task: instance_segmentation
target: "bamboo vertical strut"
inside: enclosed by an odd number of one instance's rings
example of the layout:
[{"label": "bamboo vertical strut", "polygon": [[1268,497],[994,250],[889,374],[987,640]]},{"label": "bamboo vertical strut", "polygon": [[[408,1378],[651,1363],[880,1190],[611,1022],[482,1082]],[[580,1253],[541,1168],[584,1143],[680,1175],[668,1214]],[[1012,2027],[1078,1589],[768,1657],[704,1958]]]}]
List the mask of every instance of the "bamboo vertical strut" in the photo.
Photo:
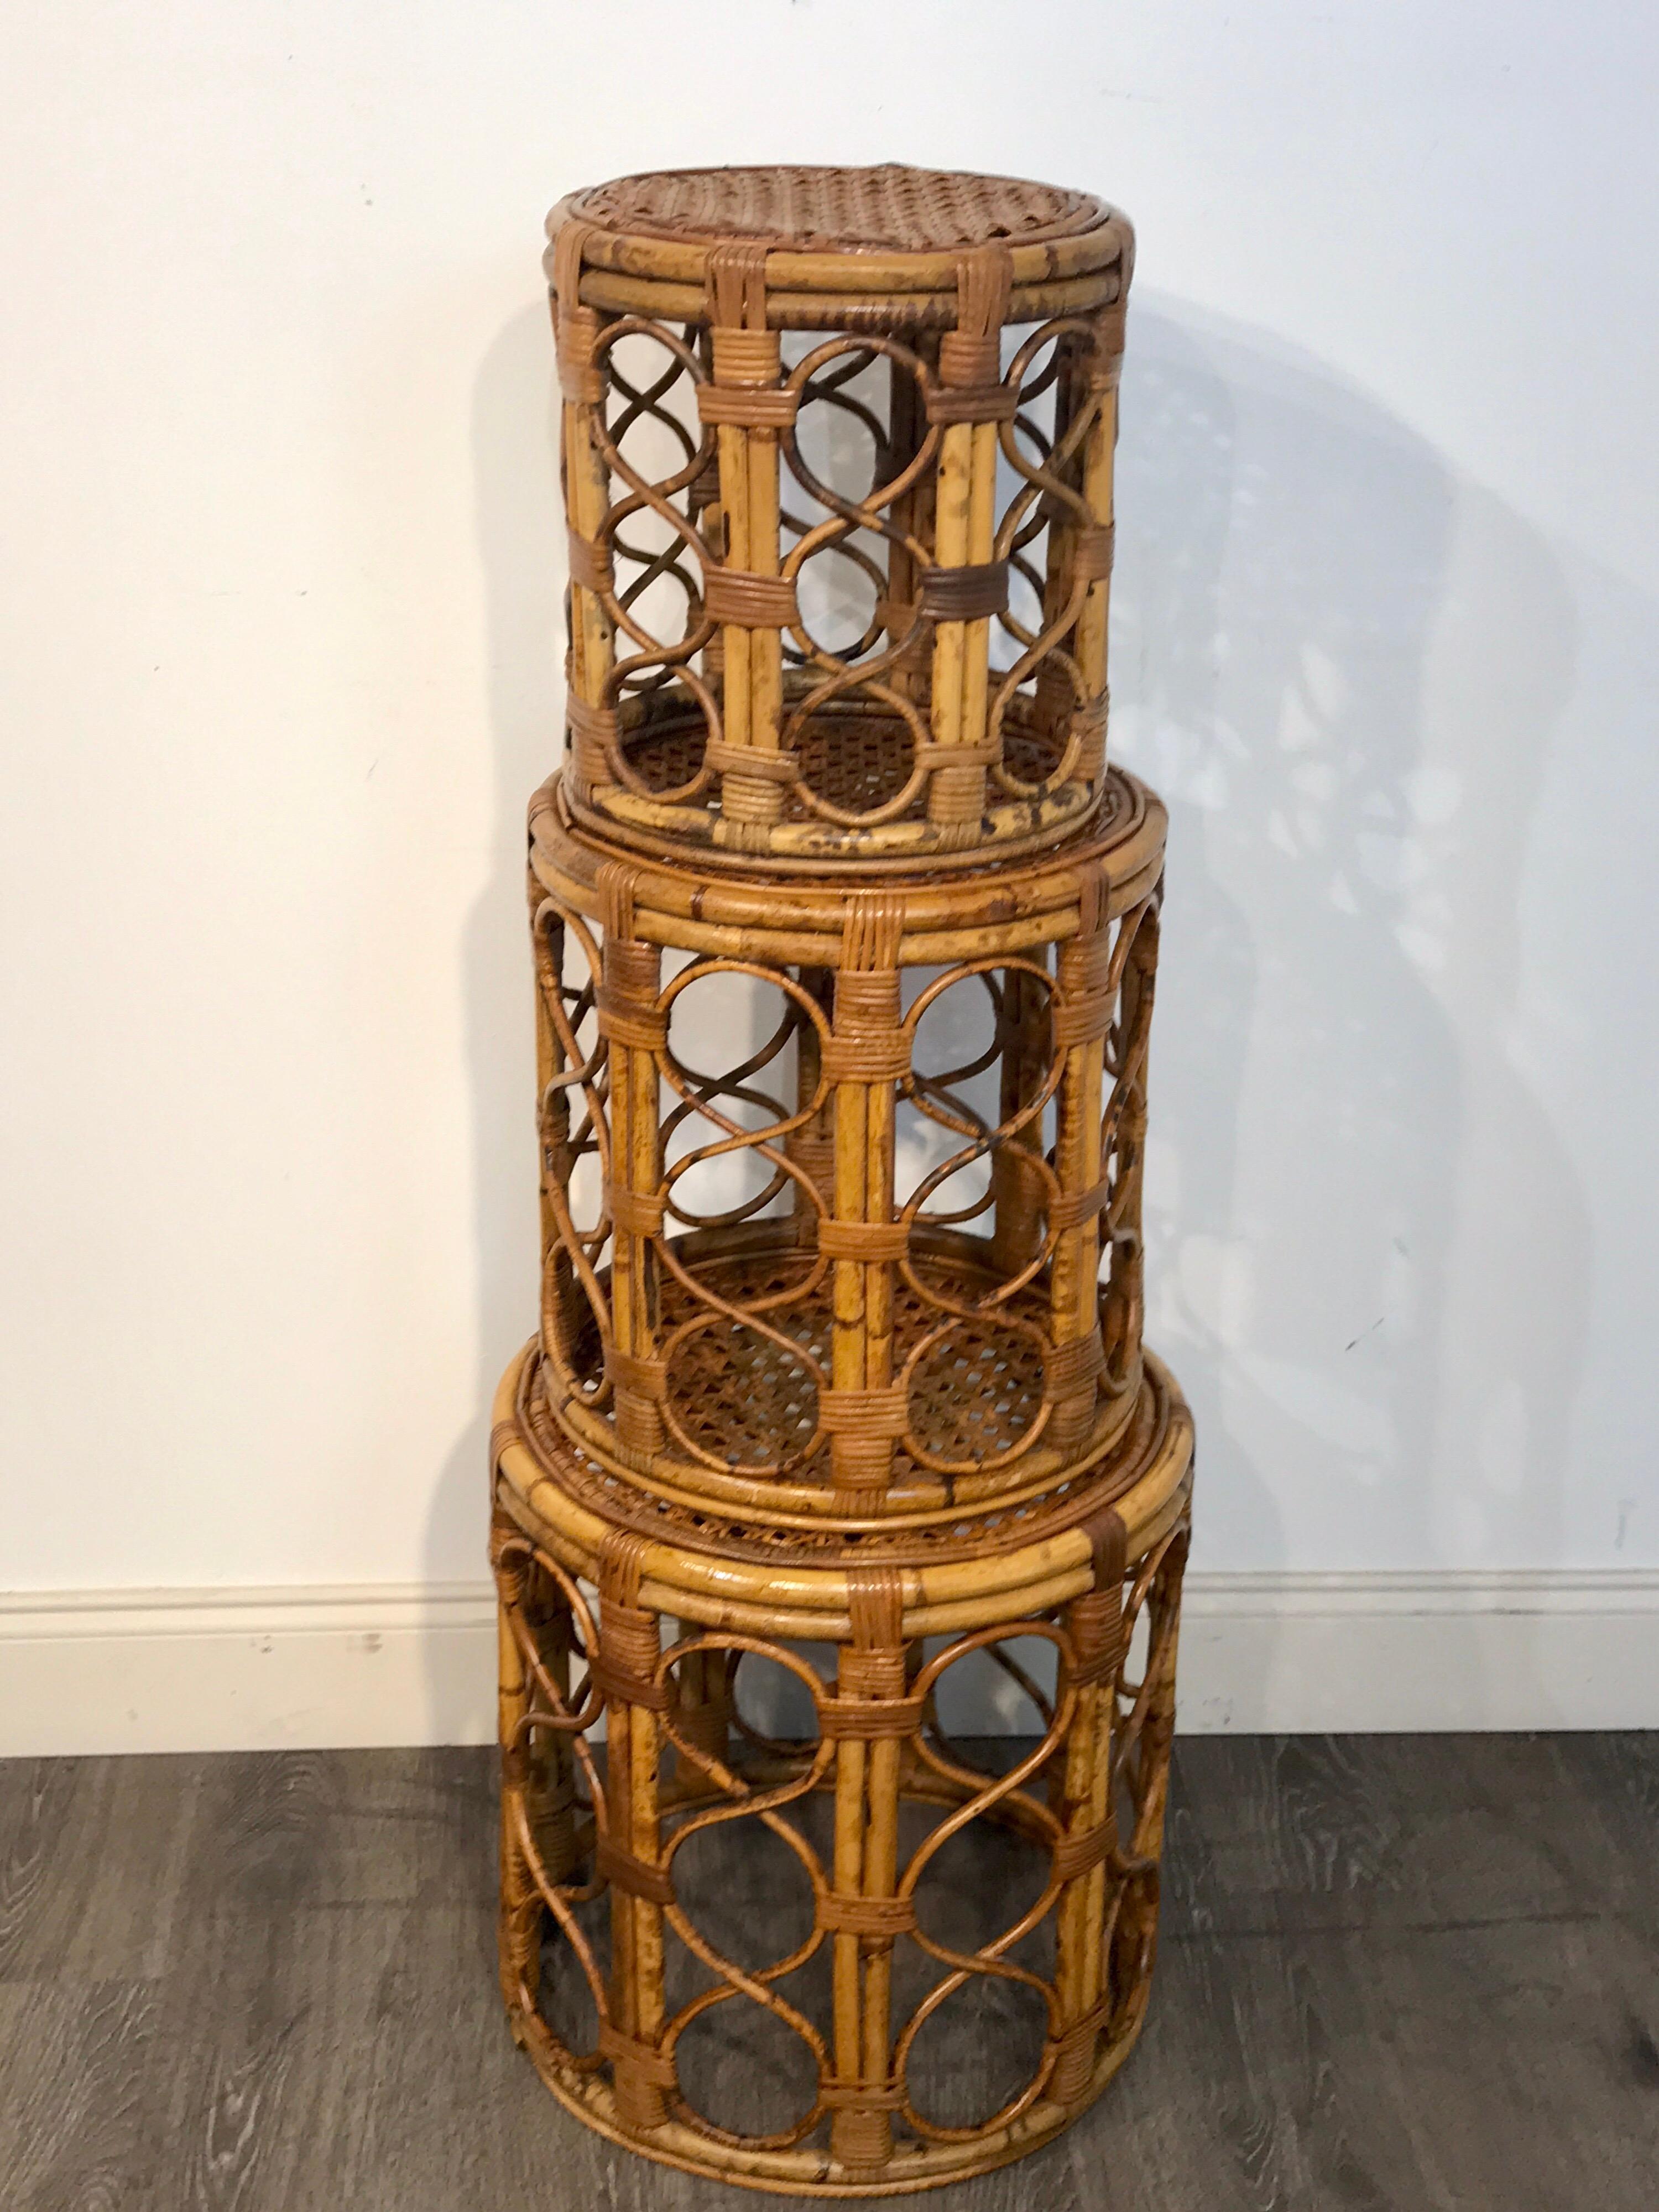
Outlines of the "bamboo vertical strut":
[{"label": "bamboo vertical strut", "polygon": [[[797,1058],[795,1098],[799,1124],[786,1139],[787,1154],[800,1171],[790,1198],[804,1243],[815,1244],[818,1204],[835,1205],[836,1107],[833,1094],[815,1106],[823,1085],[822,1039],[818,1028],[798,1012],[795,1030]],[[830,1007],[833,973],[826,968],[802,967],[798,972],[801,989],[822,1011],[827,1020]]]},{"label": "bamboo vertical strut", "polygon": [[[1165,819],[1157,796],[1107,761],[1107,654],[1118,374],[1133,240],[1124,218],[1087,196],[1020,181],[916,171],[782,168],[630,178],[574,196],[549,219],[569,555],[568,758],[530,808],[544,1281],[540,1333],[503,1380],[491,1437],[502,1751],[501,1989],[514,2033],[554,2093],[586,2124],[663,2162],[757,2188],[830,2196],[896,2195],[961,2179],[1022,2154],[1075,2120],[1127,2056],[1144,2016],[1152,1964],[1191,1485],[1191,1423],[1170,1376],[1142,1347],[1141,1169]],[[693,1838],[709,1827],[783,1848],[812,1925],[769,1960],[751,1898],[700,1890]],[[933,2100],[979,2008],[1019,2085],[996,2110],[947,2122]],[[946,1723],[987,1658],[1022,1700],[1023,1742],[985,1762]],[[810,2100],[763,2125],[763,2031],[783,2037],[814,2075]],[[981,1896],[944,1852],[995,1834],[1005,1856]],[[942,1894],[982,1914],[980,1933],[945,1942]],[[1005,1896],[1007,1852],[1028,1856],[1017,1922]],[[772,1002],[754,1042],[733,988]]]},{"label": "bamboo vertical strut", "polygon": [[724,839],[739,848],[765,844],[764,825],[780,818],[784,789],[779,776],[782,630],[789,617],[788,593],[779,586],[779,505],[780,342],[767,326],[764,248],[747,242],[720,246],[711,256],[712,380],[699,395],[702,420],[718,428],[721,506],[726,529],[725,566],[713,572],[706,593],[710,615],[723,620],[726,727],[716,757],[723,769]]},{"label": "bamboo vertical strut", "polygon": [[610,1049],[612,1179],[605,1194],[613,1228],[611,1340],[606,1367],[615,1392],[618,1447],[624,1454],[646,1458],[661,1449],[665,1435],[659,1407],[665,1382],[656,1334],[656,1290],[651,1243],[662,1226],[657,1056],[666,1040],[666,1017],[656,1007],[661,957],[659,948],[634,936],[633,875],[625,866],[606,864],[603,893],[606,917],[603,981],[596,999],[599,1027]]},{"label": "bamboo vertical strut", "polygon": [[574,745],[572,763],[576,782],[590,790],[610,778],[605,748],[615,720],[606,702],[607,683],[615,659],[614,630],[603,600],[604,560],[595,544],[605,521],[609,502],[606,472],[592,437],[588,413],[605,405],[605,381],[593,357],[599,318],[580,301],[580,273],[585,233],[580,224],[570,224],[563,231],[554,257],[553,301],[562,404],[562,463],[572,543],[568,696]]},{"label": "bamboo vertical strut", "polygon": [[894,1159],[894,1082],[907,1066],[908,1052],[900,1026],[900,985],[896,961],[902,912],[890,895],[860,894],[848,902],[840,968],[835,983],[836,1025],[821,1054],[820,1068],[836,1087],[834,1212],[819,1229],[818,1249],[834,1260],[834,1328],[830,1389],[820,1397],[819,1419],[830,1435],[830,1475],[849,1513],[878,1506],[890,1478],[894,1441],[907,1426],[906,1395],[891,1378],[892,1292],[890,1262],[905,1241],[891,1224]]},{"label": "bamboo vertical strut", "polygon": [[1103,1095],[1103,1041],[1110,1019],[1109,908],[1105,884],[1097,877],[1086,884],[1079,907],[1079,931],[1060,947],[1057,963],[1060,1003],[1055,1017],[1055,1046],[1066,1055],[1056,1153],[1063,1194],[1049,1212],[1057,1240],[1052,1276],[1054,1343],[1050,1370],[1056,1395],[1053,1440],[1063,1448],[1073,1446],[1091,1421],[1096,1382],[1103,1362],[1097,1306],[1098,1210],[1103,1198],[1100,1145]]},{"label": "bamboo vertical strut", "polygon": [[[529,1856],[514,1821],[502,1818],[500,1864],[501,1925],[501,1966],[503,1995],[511,2017],[517,2017],[524,1995],[532,2005],[538,1993],[540,1942],[535,1882]],[[527,1591],[527,1576],[520,1559],[507,1564],[501,1545],[492,1546],[500,1594],[498,1617],[498,1732],[503,1753],[504,1790],[517,1782],[519,1803],[524,1804],[522,1730],[530,1710],[527,1674],[514,1631],[516,1620],[523,1617]]]},{"label": "bamboo vertical strut", "polygon": [[900,1580],[895,1570],[855,1570],[848,1589],[853,1643],[841,1653],[837,1701],[844,1706],[838,1749],[836,1897],[838,2069],[832,2106],[831,2154],[850,2167],[882,2167],[892,2155],[891,2113],[899,2099],[890,2073],[891,1960],[894,1937],[905,1916],[882,1911],[892,1904],[896,1870],[900,1741],[883,1702],[902,1703],[906,1687]]}]

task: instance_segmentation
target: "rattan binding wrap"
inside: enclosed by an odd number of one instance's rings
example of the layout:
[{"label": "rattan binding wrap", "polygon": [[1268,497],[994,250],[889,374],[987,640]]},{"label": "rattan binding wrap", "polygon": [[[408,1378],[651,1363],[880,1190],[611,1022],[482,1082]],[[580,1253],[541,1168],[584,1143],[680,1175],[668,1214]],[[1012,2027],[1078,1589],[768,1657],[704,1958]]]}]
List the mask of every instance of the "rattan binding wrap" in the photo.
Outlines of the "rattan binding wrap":
[{"label": "rattan binding wrap", "polygon": [[[640,175],[571,196],[548,222],[568,535],[568,754],[531,803],[528,890],[536,981],[542,1250],[540,1328],[497,1395],[489,1461],[501,1615],[501,1984],[514,2031],[558,2098],[599,2132],[683,2169],[784,2193],[893,2196],[1017,2158],[1070,2123],[1123,2063],[1144,2019],[1152,1960],[1192,1465],[1191,1422],[1171,1378],[1142,1347],[1141,1180],[1166,819],[1157,796],[1107,761],[1106,642],[1118,370],[1133,240],[1123,218],[1085,194],[1000,177],[785,167]],[[696,1836],[733,1820],[784,1850],[805,1922],[760,1966],[722,1947],[696,1887]],[[931,2107],[915,2051],[977,1995],[1031,2039],[996,2108],[964,2118]],[[775,2124],[723,2113],[697,2043],[735,2005],[789,2044],[799,2094]],[[939,1917],[951,1845],[987,1838],[1026,1863],[1024,1900],[969,1942]],[[988,1771],[949,1731],[962,1666],[994,1667],[1024,1698],[1030,1741]],[[858,604],[831,637],[822,579],[838,562]],[[794,1705],[763,1727],[745,1702],[769,1669]]]}]

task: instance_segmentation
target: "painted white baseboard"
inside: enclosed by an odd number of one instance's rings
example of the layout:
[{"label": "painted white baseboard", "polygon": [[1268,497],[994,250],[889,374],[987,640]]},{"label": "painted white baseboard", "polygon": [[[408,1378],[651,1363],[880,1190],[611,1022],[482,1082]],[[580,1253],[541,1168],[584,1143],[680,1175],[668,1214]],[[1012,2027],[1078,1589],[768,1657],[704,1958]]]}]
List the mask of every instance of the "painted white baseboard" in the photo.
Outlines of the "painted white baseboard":
[{"label": "painted white baseboard", "polygon": [[495,1610],[488,1584],[380,1585],[52,1593],[0,1597],[0,1755],[42,1755],[486,1742],[495,1733]]},{"label": "painted white baseboard", "polygon": [[[488,1588],[472,1584],[54,1593],[0,1597],[0,1756],[484,1742],[493,1735],[494,1612]],[[1539,1729],[1659,1726],[1659,1572],[1543,1572],[1498,1574],[1214,1574],[1189,1576],[1181,1656],[1181,1726],[1190,1732]]]}]

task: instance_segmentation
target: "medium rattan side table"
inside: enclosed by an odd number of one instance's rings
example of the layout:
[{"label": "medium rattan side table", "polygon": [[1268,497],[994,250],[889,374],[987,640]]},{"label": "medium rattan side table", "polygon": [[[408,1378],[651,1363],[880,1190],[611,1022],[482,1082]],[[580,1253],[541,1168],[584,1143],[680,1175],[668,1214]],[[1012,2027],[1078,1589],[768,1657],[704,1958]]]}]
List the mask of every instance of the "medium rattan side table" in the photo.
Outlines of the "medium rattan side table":
[{"label": "medium rattan side table", "polygon": [[[1003,179],[886,169],[686,172],[626,179],[563,202],[549,221],[570,547],[569,758],[532,801],[530,892],[538,987],[543,1251],[540,1330],[502,1382],[492,1438],[493,1553],[501,1599],[502,1988],[514,2033],[567,2106],[613,2139],[688,2170],[795,2193],[892,2195],[1004,2163],[1069,2124],[1122,2063],[1143,2018],[1152,1966],[1192,1464],[1190,1419],[1170,1375],[1141,1349],[1140,1177],[1165,823],[1157,796],[1106,761],[1105,656],[1116,387],[1132,241],[1123,218],[1084,195]],[[1024,1710],[1024,1735],[963,1739],[996,1681]]]}]

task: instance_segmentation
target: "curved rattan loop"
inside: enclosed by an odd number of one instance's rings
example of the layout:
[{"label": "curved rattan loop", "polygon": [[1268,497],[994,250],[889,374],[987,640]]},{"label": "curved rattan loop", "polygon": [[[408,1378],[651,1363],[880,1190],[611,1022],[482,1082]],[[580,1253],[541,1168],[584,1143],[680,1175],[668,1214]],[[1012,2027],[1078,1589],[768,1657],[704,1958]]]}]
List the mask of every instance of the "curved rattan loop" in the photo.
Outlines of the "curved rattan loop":
[{"label": "curved rattan loop", "polygon": [[[738,1306],[724,1299],[682,1266],[669,1240],[659,1246],[660,1258],[675,1279],[710,1311],[693,1317],[665,1335],[660,1355],[665,1373],[672,1376],[676,1354],[697,1336],[713,1330],[721,1320],[762,1338],[805,1372],[819,1397],[830,1385],[823,1366],[806,1345],[766,1322],[763,1314],[803,1302],[828,1271],[828,1259],[818,1258],[799,1282],[768,1299]],[[741,1462],[744,1471],[753,1476],[781,1476],[811,1460],[824,1436],[821,1418],[816,1419],[810,1437],[791,1451],[763,1460]],[[732,1460],[698,1443],[681,1422],[670,1398],[664,1399],[663,1420],[680,1449],[696,1463],[723,1472],[732,1464]]]},{"label": "curved rattan loop", "polygon": [[[816,1759],[801,1774],[769,1790],[756,1792],[719,1759],[678,1729],[672,1705],[664,1717],[664,1732],[679,1754],[726,1794],[731,1802],[692,1813],[679,1822],[664,1842],[661,1863],[671,1877],[674,1858],[691,1836],[736,1819],[756,1817],[794,1852],[808,1875],[815,1901],[826,1894],[828,1887],[817,1856],[793,1825],[776,1818],[777,1809],[816,1789],[833,1755],[834,1745],[821,1741]],[[665,1908],[665,1920],[702,1963],[720,1978],[716,1988],[702,1993],[674,2016],[663,2030],[662,2048],[670,2058],[685,2027],[711,2005],[742,1994],[778,2018],[804,2040],[821,2075],[829,2061],[823,2039],[806,2017],[769,1985],[798,1970],[822,1945],[824,1931],[817,1921],[804,1942],[764,1968],[742,1969],[711,1943],[676,1901]],[[702,1634],[681,1640],[662,1654],[654,1677],[659,1684],[685,1658],[704,1652],[757,1651],[797,1674],[816,1695],[818,1685],[811,1669],[783,1648],[754,1638]],[[690,2106],[682,2090],[677,2102],[684,2120],[713,2139],[761,2148],[783,2148],[802,2139],[818,2117],[817,2102],[796,2125],[765,2136],[740,2136],[720,2128]]]},{"label": "curved rattan loop", "polygon": [[[1060,1832],[1051,1813],[1018,1788],[1052,1759],[1071,1721],[1072,1692],[1064,1691],[1041,1740],[1007,1774],[994,1778],[943,1758],[921,1736],[915,1748],[926,1765],[975,1792],[933,1830],[911,1858],[899,1894],[911,1899],[926,1866],[952,1835],[1006,1799],[1018,1796],[1040,1832],[1050,1826]],[[917,1924],[914,1938],[924,1953],[953,1969],[918,2005],[898,2039],[894,2068],[902,2084],[907,2081],[909,2050],[925,2021],[975,1974],[1008,1979],[1034,1990],[1045,2002],[1051,2045],[1059,2027],[1059,2000],[1052,1984],[1002,1956],[1036,1927],[1052,1906],[1060,1886],[1052,1875],[1040,1894],[1003,1934],[969,1955],[939,1942]],[[986,2129],[1007,2125],[1040,2096],[1054,2061],[1048,2049],[1033,2080],[994,2114],[969,2128],[950,2128],[928,2121],[916,2112],[906,2087],[902,2109],[908,2124],[925,2139],[940,2142],[971,2142]],[[957,1638],[924,1668],[916,1680],[916,1693],[931,1698],[943,1673],[969,1652],[1010,1636],[1042,1635],[1064,1650],[1065,1634],[1045,1622],[1021,1622]]]},{"label": "curved rattan loop", "polygon": [[[781,988],[793,1005],[769,1042],[727,1079],[708,1076],[685,1067],[667,1044],[658,1052],[658,1064],[664,1078],[682,1103],[661,1124],[664,1142],[692,1115],[698,1115],[726,1133],[720,1139],[687,1152],[664,1170],[659,1192],[675,1218],[696,1228],[731,1224],[754,1216],[790,1183],[798,1188],[809,1206],[822,1214],[822,1198],[799,1165],[775,1150],[775,1144],[803,1127],[821,1107],[829,1086],[822,1078],[811,1100],[790,1115],[781,1103],[744,1085],[738,1078],[767,1065],[805,1018],[816,1026],[822,1039],[827,1041],[830,1029],[815,1000],[792,979],[740,961],[713,960],[695,962],[673,978],[657,1000],[658,1010],[666,1017],[683,992],[716,974],[744,974]],[[773,1176],[760,1194],[719,1214],[696,1214],[673,1200],[674,1188],[684,1176],[710,1160],[744,1151],[754,1151],[773,1168]],[[713,1104],[718,1097],[777,1108],[778,1118],[757,1128],[749,1130]]]},{"label": "curved rattan loop", "polygon": [[[556,1586],[571,1613],[576,1633],[576,1654],[583,1658],[598,1648],[599,1638],[593,1618],[577,1583],[547,1551],[524,1536],[510,1535],[495,1548],[498,1571],[515,1557],[530,1563]],[[597,1718],[601,1702],[598,1686],[589,1678],[579,1703],[574,1711],[546,1671],[523,1621],[515,1620],[513,1632],[523,1660],[552,1710],[551,1714],[526,1713],[526,1722],[574,1733],[586,1729]]]},{"label": "curved rattan loop", "polygon": [[[542,1007],[567,1060],[578,1064],[550,1076],[543,1087],[542,1125],[544,1147],[549,1098],[573,1085],[580,1088],[587,1116],[568,1148],[573,1161],[586,1150],[583,1130],[591,1131],[592,1149],[599,1166],[602,1191],[610,1179],[610,1141],[600,1085],[604,1045],[599,1039],[591,1053],[584,1054],[576,1036],[581,1022],[569,1020],[562,975],[556,969],[546,935],[550,922],[574,936],[589,969],[589,982],[578,995],[577,1006],[592,1006],[593,981],[601,963],[598,946],[581,918],[545,898],[536,907],[532,930]],[[555,1231],[543,1259],[541,1306],[544,1340],[567,1391],[597,1409],[608,1401],[609,1381],[585,1384],[570,1361],[561,1303],[556,1294],[557,1263],[562,1256],[578,1281],[603,1343],[610,1340],[611,1315],[594,1262],[611,1231],[603,1206],[592,1230],[578,1229],[569,1206],[568,1178],[543,1173],[543,1192]]]},{"label": "curved rattan loop", "polygon": [[[833,515],[872,530],[901,545],[925,563],[931,557],[926,544],[878,521],[878,509],[890,506],[914,486],[933,463],[940,434],[939,425],[931,424],[915,453],[891,480],[873,485],[862,501],[852,501],[817,477],[800,454],[794,427],[786,428],[780,434],[781,451],[793,475],[808,494]],[[935,387],[932,373],[919,356],[895,340],[873,335],[833,339],[817,347],[793,368],[787,387],[802,396],[822,364],[848,352],[866,356],[882,356],[897,363],[912,377],[924,401]]]},{"label": "curved rattan loop", "polygon": [[[599,456],[633,495],[615,504],[601,525],[598,544],[607,561],[618,529],[633,514],[653,514],[684,551],[700,564],[705,550],[693,526],[671,502],[696,483],[715,453],[713,432],[706,429],[694,447],[683,424],[659,404],[662,394],[683,374],[702,383],[702,369],[691,349],[667,329],[641,317],[623,316],[603,328],[594,342],[595,362],[617,375],[608,356],[624,338],[640,336],[669,352],[672,369],[643,393],[625,379],[620,380],[633,398],[615,428],[606,424],[602,408],[586,410],[590,436]],[[717,698],[689,664],[714,634],[714,625],[701,614],[701,592],[666,550],[651,556],[646,571],[621,593],[612,586],[596,594],[615,629],[641,648],[637,655],[617,661],[607,679],[605,701],[612,705],[644,674],[655,680],[672,672],[702,708],[709,736],[719,738],[722,723]],[[633,617],[632,603],[659,574],[674,573],[687,593],[688,612],[701,617],[678,642],[656,637]],[[624,454],[621,438],[646,414],[678,435],[688,457],[682,467],[655,483],[645,477]],[[622,745],[612,741],[605,748],[607,764],[618,784],[651,804],[679,804],[696,798],[711,786],[713,771],[702,766],[676,787],[657,789],[635,774]]]},{"label": "curved rattan loop", "polygon": [[[605,1981],[586,1937],[559,1886],[549,1881],[540,1860],[522,1802],[508,1815],[516,1832],[515,1838],[544,1907],[550,1912],[579,1961],[601,2023],[610,2021]],[[598,2050],[584,2056],[572,2054],[574,2063],[586,2070],[592,2070],[601,2061]],[[524,2010],[534,2011],[534,1997],[521,1979],[519,1997]]]},{"label": "curved rattan loop", "polygon": [[[1093,526],[1089,504],[1065,478],[1090,433],[1100,405],[1098,396],[1077,407],[1063,433],[1051,442],[1024,412],[999,427],[1003,457],[1022,482],[997,531],[994,546],[1002,558],[1035,538],[1040,519],[1038,501],[1053,509],[1046,517],[1050,529],[1060,514],[1079,528]],[[1028,678],[1044,663],[1055,658],[1066,676],[1074,702],[1081,706],[1090,695],[1074,659],[1062,651],[1062,641],[1076,627],[1088,591],[1087,581],[1078,578],[1066,596],[1034,632],[1004,611],[1000,625],[1023,648],[1012,665],[1002,672],[989,708],[989,727],[1000,732],[1009,703]],[[1024,398],[1034,398],[1057,376],[1063,343],[1092,343],[1092,331],[1081,319],[1061,317],[1035,331],[1016,352],[1007,380]],[[1080,757],[1080,740],[1073,729],[1050,773],[1036,781],[1019,777],[1000,759],[991,770],[998,787],[1014,799],[1035,799],[1069,781]],[[1052,349],[1052,359],[1028,386],[1029,367],[1046,346]],[[1021,452],[1018,441],[1022,434],[1038,447],[1040,458],[1034,461]]]},{"label": "curved rattan loop", "polygon": [[[684,467],[653,484],[637,475],[621,453],[619,440],[634,418],[613,430],[596,409],[592,410],[594,441],[612,470],[636,492],[665,501],[688,488],[714,452],[713,433],[705,431],[695,447],[687,435],[688,457]],[[594,345],[595,361],[603,361],[619,342],[636,335],[668,350],[695,386],[707,381],[705,373],[693,349],[665,326],[642,317],[623,316],[601,327]],[[665,416],[653,403],[647,410],[672,423],[676,418]],[[665,519],[678,521],[678,516],[665,515]]]}]

